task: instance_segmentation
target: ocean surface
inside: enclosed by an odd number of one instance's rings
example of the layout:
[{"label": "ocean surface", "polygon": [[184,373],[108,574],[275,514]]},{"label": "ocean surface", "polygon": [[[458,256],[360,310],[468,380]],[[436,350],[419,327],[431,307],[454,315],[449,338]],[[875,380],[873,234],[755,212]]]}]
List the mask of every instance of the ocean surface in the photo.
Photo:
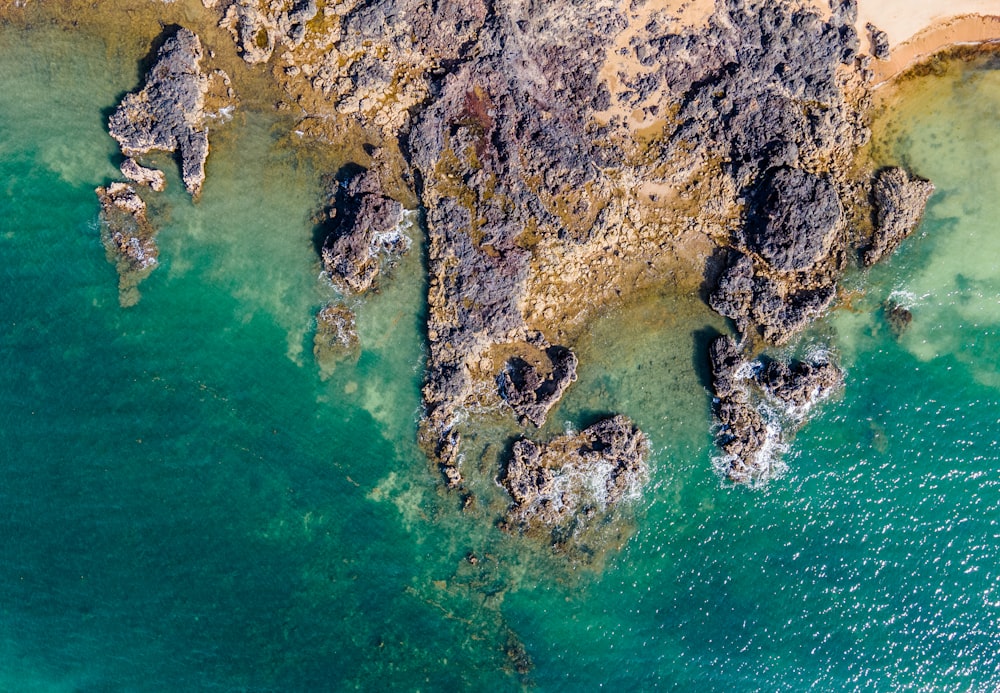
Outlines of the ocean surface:
[{"label": "ocean surface", "polygon": [[[844,302],[798,345],[831,344],[847,370],[847,389],[818,407],[788,447],[785,474],[761,488],[732,487],[714,472],[703,345],[723,324],[692,296],[662,295],[602,319],[581,347],[581,375],[556,413],[556,427],[579,426],[597,411],[622,411],[651,434],[652,480],[635,509],[635,534],[596,571],[567,563],[493,527],[485,512],[464,518],[415,444],[422,368],[423,258],[409,254],[379,294],[357,305],[363,354],[324,377],[312,356],[313,315],[334,293],[320,278],[311,232],[323,174],[288,144],[288,127],[272,114],[243,110],[215,133],[203,198],[192,205],[170,165],[168,190],[154,205],[162,263],[142,285],[138,305],[120,308],[115,271],[101,246],[94,187],[116,178],[116,149],[104,126],[108,109],[137,84],[139,55],[85,34],[42,26],[0,31],[0,691],[121,691],[520,690],[886,690],[993,691],[1000,686],[1000,180],[1000,72],[988,60],[946,66],[910,84],[878,121],[877,157],[906,165],[937,184],[924,224],[885,265],[849,277]],[[898,338],[889,327],[883,303],[908,306],[914,320]],[[526,654],[534,669],[518,675],[511,661]]]}]

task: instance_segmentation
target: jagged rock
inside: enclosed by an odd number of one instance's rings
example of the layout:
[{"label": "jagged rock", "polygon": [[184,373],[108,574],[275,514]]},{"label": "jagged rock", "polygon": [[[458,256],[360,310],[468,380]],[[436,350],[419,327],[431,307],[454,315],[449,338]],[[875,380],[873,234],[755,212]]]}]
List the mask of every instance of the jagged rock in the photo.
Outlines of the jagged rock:
[{"label": "jagged rock", "polygon": [[866,30],[869,34],[872,54],[877,60],[887,61],[890,57],[890,52],[889,41],[887,33],[870,22],[866,24]]},{"label": "jagged rock", "polygon": [[297,47],[304,40],[306,32],[305,24],[316,16],[319,10],[315,0],[297,0],[291,4],[291,8],[273,8],[258,0],[238,0],[229,6],[219,26],[228,29],[232,33],[237,44],[237,50],[248,64],[259,64],[269,60],[279,42],[291,48]]},{"label": "jagged rock", "polygon": [[881,169],[875,176],[872,194],[876,213],[875,228],[870,245],[862,252],[862,261],[865,266],[871,266],[896,249],[901,242],[918,226],[929,198],[934,190],[934,185],[929,181],[909,176],[906,171],[898,167]]},{"label": "jagged rock", "polygon": [[[829,360],[783,362],[771,361],[764,365],[758,360],[748,360],[739,345],[729,336],[720,336],[711,343],[709,350],[713,392],[713,412],[716,428],[715,443],[726,454],[721,463],[725,476],[735,483],[766,481],[773,472],[777,447],[800,424],[803,411],[826,397],[843,384],[843,372]],[[762,401],[765,397],[782,405],[785,420],[778,420],[774,414],[770,423],[763,415]]]},{"label": "jagged rock", "polygon": [[157,61],[147,74],[141,91],[127,94],[109,119],[109,130],[127,157],[135,157],[155,150],[180,153],[182,178],[189,193],[196,197],[200,194],[205,177],[204,165],[209,151],[208,133],[204,121],[204,98],[210,82],[199,68],[203,53],[200,39],[190,30],[182,28],[164,42],[157,55]]},{"label": "jagged rock", "polygon": [[747,234],[747,246],[762,257],[773,269],[786,272],[809,269],[827,254],[841,225],[842,209],[838,196],[828,179],[797,168],[781,167],[768,172],[759,195],[759,201],[749,220]]},{"label": "jagged rock", "polygon": [[566,347],[545,344],[544,353],[549,362],[546,373],[522,358],[516,356],[509,359],[497,379],[501,396],[511,407],[519,418],[521,425],[525,425],[529,422],[540,428],[543,425],[549,411],[561,398],[564,392],[577,378],[576,370],[578,362],[576,355]]},{"label": "jagged rock", "polygon": [[354,312],[343,303],[333,302],[323,307],[316,316],[317,327],[314,339],[314,355],[324,373],[330,373],[337,362],[346,358],[357,357],[359,350],[359,343]]},{"label": "jagged rock", "polygon": [[164,173],[156,169],[144,167],[139,164],[132,158],[126,158],[121,165],[120,169],[125,177],[137,183],[149,185],[152,190],[160,192],[164,190],[166,185],[166,179]]},{"label": "jagged rock", "polygon": [[789,407],[806,408],[825,398],[834,390],[843,385],[843,371],[830,361],[807,362],[803,361],[794,361],[788,364],[778,361],[770,361],[766,366],[758,371],[755,377],[757,383],[767,395]]},{"label": "jagged rock", "polygon": [[134,287],[158,265],[158,248],[155,242],[155,230],[147,219],[146,204],[131,185],[116,181],[106,188],[100,186],[95,190],[101,205],[100,215],[102,238],[110,261],[114,262],[119,275],[120,302],[125,306],[134,304],[138,299],[138,294]]},{"label": "jagged rock", "polygon": [[373,286],[381,270],[384,256],[390,260],[408,251],[411,242],[400,226],[403,216],[403,208],[400,203],[384,194],[379,176],[375,169],[369,169],[350,180],[345,186],[338,185],[335,195],[335,207],[330,210],[331,227],[321,252],[324,269],[332,281],[345,293],[363,293]]},{"label": "jagged rock", "polygon": [[575,527],[596,521],[596,515],[604,515],[626,499],[637,496],[648,477],[647,460],[649,449],[648,438],[625,416],[618,415],[601,421],[576,434],[561,436],[546,444],[538,444],[523,438],[514,444],[512,456],[501,474],[499,481],[512,497],[513,502],[507,513],[506,528],[524,531],[540,530],[547,536],[568,538]]}]

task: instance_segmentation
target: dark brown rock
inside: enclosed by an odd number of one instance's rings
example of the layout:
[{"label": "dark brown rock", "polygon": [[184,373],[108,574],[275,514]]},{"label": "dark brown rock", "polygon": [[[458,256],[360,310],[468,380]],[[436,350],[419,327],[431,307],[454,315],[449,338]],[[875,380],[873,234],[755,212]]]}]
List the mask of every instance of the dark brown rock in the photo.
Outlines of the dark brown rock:
[{"label": "dark brown rock", "polygon": [[522,426],[529,422],[540,428],[543,425],[549,411],[561,398],[566,389],[576,380],[577,357],[570,349],[560,346],[547,346],[544,351],[548,364],[548,373],[544,374],[534,365],[519,357],[512,357],[507,363],[497,379],[501,396],[511,407],[519,418]]}]

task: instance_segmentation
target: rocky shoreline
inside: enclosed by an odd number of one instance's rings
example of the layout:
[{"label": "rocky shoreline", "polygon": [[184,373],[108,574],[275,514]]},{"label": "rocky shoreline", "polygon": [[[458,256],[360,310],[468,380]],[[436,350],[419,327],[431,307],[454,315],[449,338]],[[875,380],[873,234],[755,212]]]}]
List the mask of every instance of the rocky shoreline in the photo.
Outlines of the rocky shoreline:
[{"label": "rocky shoreline", "polygon": [[[583,368],[573,348],[591,319],[647,288],[669,285],[688,292],[703,288],[709,305],[733,324],[733,334],[712,346],[714,411],[720,448],[731,461],[732,480],[765,480],[757,460],[763,447],[783,437],[760,411],[761,402],[806,408],[844,379],[832,361],[787,362],[767,356],[770,348],[789,343],[836,302],[838,283],[848,268],[876,263],[914,229],[933,186],[897,168],[874,172],[858,155],[867,142],[873,60],[886,58],[887,36],[869,25],[863,54],[855,0],[835,0],[827,7],[756,0],[719,0],[705,18],[682,22],[686,6],[602,1],[585,5],[525,5],[517,0],[468,0],[436,5],[414,0],[300,1],[204,0],[203,26],[229,38],[206,52],[196,32],[181,27],[166,36],[141,89],[125,97],[108,123],[124,154],[123,176],[156,192],[165,178],[139,159],[149,151],[177,152],[185,187],[196,200],[204,184],[211,115],[234,105],[239,85],[213,64],[228,50],[253,70],[265,71],[282,90],[277,108],[302,113],[295,132],[319,145],[352,137],[365,148],[330,181],[327,204],[318,221],[317,261],[339,296],[317,315],[315,353],[324,370],[359,351],[349,299],[377,290],[385,269],[411,245],[401,226],[406,210],[419,209],[426,242],[428,282],[426,332],[428,351],[419,439],[449,488],[470,508],[471,489],[465,478],[465,435],[485,423],[476,412],[503,412],[504,427],[527,438],[506,456],[502,470],[566,443],[541,431]],[[608,515],[635,494],[609,495]],[[646,446],[637,446],[635,465],[646,466]]]}]

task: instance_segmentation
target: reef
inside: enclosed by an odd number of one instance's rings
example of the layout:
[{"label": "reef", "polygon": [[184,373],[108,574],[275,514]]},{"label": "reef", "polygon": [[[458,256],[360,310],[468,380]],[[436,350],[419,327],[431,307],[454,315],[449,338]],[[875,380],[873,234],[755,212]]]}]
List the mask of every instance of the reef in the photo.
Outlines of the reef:
[{"label": "reef", "polygon": [[120,302],[123,306],[132,305],[138,300],[137,284],[152,272],[158,264],[158,248],[155,242],[155,230],[147,217],[146,204],[131,185],[115,181],[106,187],[98,187],[95,192],[100,203],[100,219],[102,240],[106,249],[109,261],[115,264],[119,277]]},{"label": "reef", "polygon": [[353,311],[343,302],[331,302],[321,308],[316,317],[316,331],[314,337],[314,355],[320,367],[322,375],[328,377],[338,362],[358,358],[360,350],[360,342],[356,329],[356,317]]}]

